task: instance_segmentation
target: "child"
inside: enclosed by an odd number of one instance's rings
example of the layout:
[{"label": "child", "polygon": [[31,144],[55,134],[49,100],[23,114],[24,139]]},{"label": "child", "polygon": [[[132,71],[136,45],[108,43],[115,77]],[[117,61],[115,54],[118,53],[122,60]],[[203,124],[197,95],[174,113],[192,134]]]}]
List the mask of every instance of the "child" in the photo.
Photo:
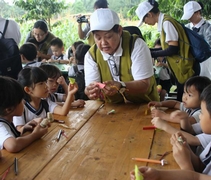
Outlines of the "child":
[{"label": "child", "polygon": [[[174,170],[167,169],[169,170],[157,169],[152,168],[148,167],[146,167],[142,166],[144,167],[139,167],[139,173],[142,174],[145,180],[179,180],[177,179],[184,180],[210,180],[211,177],[209,175],[201,174],[203,173],[199,173],[192,171],[184,170],[180,170],[176,169]],[[131,180],[135,180],[136,179],[134,170],[130,174]]]},{"label": "child", "polygon": [[[191,125],[190,121],[196,119],[194,120],[199,120],[200,109],[198,106],[199,110],[197,110],[197,106],[198,102],[201,103],[200,100],[200,96],[202,92],[202,90],[211,84],[211,81],[206,77],[197,77],[189,78],[185,84],[185,92],[183,95],[183,102],[185,103],[186,107],[190,107],[195,105],[195,111],[190,109],[189,110],[189,111],[193,112],[189,114],[189,118],[187,113],[179,111],[174,112],[170,115],[172,119],[175,118],[179,118],[180,120],[180,124],[182,131],[183,136],[187,139],[188,144],[192,146],[198,146],[197,149],[196,153],[198,154],[202,151],[201,150],[205,148],[211,139],[211,135],[204,134],[201,129],[199,121],[198,122]],[[173,134],[177,132],[178,130],[159,117],[154,117],[151,122],[154,126],[167,132],[168,133]],[[188,96],[184,94],[188,93]],[[195,92],[193,91],[195,88]],[[197,136],[192,136],[195,135]]]},{"label": "child", "polygon": [[66,54],[69,60],[70,60],[70,64],[75,62],[74,58],[75,60],[75,53],[77,46],[81,45],[79,44],[84,44],[84,42],[82,41],[77,41],[73,43],[72,46],[70,46],[66,52]]},{"label": "child", "polygon": [[52,39],[50,43],[50,47],[52,51],[53,55],[52,54],[51,59],[47,60],[43,60],[42,62],[54,62],[52,63],[56,62],[60,64],[68,64],[71,62],[69,61],[67,56],[63,54],[64,48],[63,41],[59,38],[55,38],[53,39]]},{"label": "child", "polygon": [[27,67],[29,68],[22,69],[19,74],[18,77],[18,81],[21,85],[24,91],[24,98],[25,102],[24,107],[24,113],[20,116],[15,116],[13,119],[15,125],[20,132],[22,132],[23,128],[22,130],[23,125],[35,118],[40,117],[45,118],[48,111],[55,114],[63,115],[67,115],[71,106],[71,104],[74,99],[74,95],[77,90],[77,84],[69,85],[68,87],[66,100],[63,106],[61,106],[49,100],[50,99],[45,100],[43,100],[49,96],[49,94],[48,87],[46,82],[48,78],[46,73],[41,69],[37,67]]},{"label": "child", "polygon": [[20,116],[23,114],[24,106],[23,102],[24,94],[23,90],[21,86],[17,81],[13,79],[8,77],[4,77],[0,76],[0,85],[1,83],[0,90],[0,144],[0,149],[1,149],[5,148],[7,151],[12,152],[17,152],[23,149],[33,142],[34,141],[40,138],[45,134],[47,133],[48,127],[44,128],[42,128],[38,123],[42,120],[37,118],[37,122],[33,120],[23,126],[24,132],[29,131],[31,131],[31,133],[27,135],[23,136],[16,129],[13,124],[13,116]]},{"label": "child", "polygon": [[[54,102],[62,102],[66,101],[66,99],[68,92],[68,86],[65,80],[60,71],[56,66],[52,65],[45,64],[39,67],[45,71],[48,77],[47,83],[49,90],[49,98]],[[84,107],[85,103],[83,100],[78,100],[73,102],[72,102],[71,106],[74,107]],[[59,87],[60,84],[64,90],[65,94],[57,93],[57,91]]]},{"label": "child", "polygon": [[26,42],[28,43],[26,43],[21,46],[19,51],[20,53],[22,63],[26,64],[25,67],[31,66],[32,67],[38,67],[42,64],[41,62],[37,62],[36,60],[37,54],[37,50],[36,45],[35,45],[32,43]]},{"label": "child", "polygon": [[75,52],[75,56],[76,64],[72,64],[68,71],[68,76],[75,79],[78,85],[78,90],[75,95],[75,99],[81,99],[88,100],[88,98],[86,94],[84,93],[85,87],[84,70],[84,57],[87,52],[90,48],[90,45],[86,44],[81,44],[79,45],[78,45]]},{"label": "child", "polygon": [[[179,132],[171,136],[171,143],[173,147],[173,154],[176,161],[182,170],[189,170],[194,171],[201,172],[204,174],[211,175],[211,140],[204,150],[200,155],[201,156],[196,156],[190,149],[187,144],[185,139],[182,134]],[[210,85],[205,88],[200,97],[201,102],[201,106],[200,123],[203,133],[207,134],[211,134],[211,85]],[[182,142],[178,142],[178,138],[182,139]]]},{"label": "child", "polygon": [[[165,57],[158,57],[156,62],[155,63],[155,67],[159,69],[160,69],[159,72],[159,77],[158,84],[161,85],[162,89],[160,93],[160,101],[163,101],[165,99],[166,93],[169,93],[171,86],[172,86],[169,72],[168,65],[166,61]],[[160,39],[157,39],[154,44],[154,47],[157,48],[161,48],[161,44]]]},{"label": "child", "polygon": [[200,95],[205,87],[211,84],[211,80],[209,78],[200,76],[190,77],[185,83],[183,96],[182,98],[183,102],[176,101],[174,100],[170,100],[159,102],[153,102],[153,101],[148,104],[149,107],[153,106],[158,107],[165,107],[178,109],[181,111],[176,111],[170,114],[167,114],[157,109],[152,110],[152,118],[157,117],[159,117],[164,120],[172,122],[180,123],[181,118],[182,119],[187,119],[189,120],[185,122],[190,122],[190,124],[193,124],[199,122],[200,106]]}]

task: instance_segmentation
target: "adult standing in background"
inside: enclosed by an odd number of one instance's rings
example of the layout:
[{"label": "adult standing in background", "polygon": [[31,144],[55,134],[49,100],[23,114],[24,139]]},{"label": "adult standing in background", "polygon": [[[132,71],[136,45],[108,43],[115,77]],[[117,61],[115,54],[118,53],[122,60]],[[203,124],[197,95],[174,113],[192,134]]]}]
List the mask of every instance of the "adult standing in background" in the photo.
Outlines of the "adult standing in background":
[{"label": "adult standing in background", "polygon": [[[159,101],[154,74],[153,66],[149,49],[144,41],[140,38],[136,36],[131,36],[129,32],[123,30],[122,26],[119,25],[120,21],[117,13],[107,8],[102,8],[94,11],[90,18],[91,32],[93,33],[95,44],[90,49],[88,53],[86,53],[84,65],[85,69],[85,79],[86,87],[85,92],[89,99],[97,99],[101,97],[101,91],[104,95],[104,99],[112,103],[120,103],[129,101],[135,103],[150,102],[148,101],[154,100]],[[98,84],[99,82],[105,85],[102,87]]]},{"label": "adult standing in background", "polygon": [[47,24],[44,20],[37,20],[34,25],[32,30],[29,33],[26,39],[26,42],[32,38],[36,40],[36,44],[38,47],[37,58],[38,56],[39,61],[41,61],[43,59],[50,59],[52,55],[52,52],[50,46],[51,46],[50,43],[53,38],[55,38],[55,36],[50,32],[49,32]]},{"label": "adult standing in background", "polygon": [[[202,17],[203,4],[199,2],[194,1],[190,1],[184,5],[183,10],[183,15],[181,19],[184,20],[188,20],[191,22],[186,25],[186,27],[187,27],[198,33],[200,35],[204,37],[204,38],[211,47],[211,24]],[[201,70],[200,75],[203,76],[209,77],[211,80],[211,58],[208,58],[207,60],[201,63],[200,64]]]},{"label": "adult standing in background", "polygon": [[[18,24],[13,20],[10,19],[7,27],[6,32],[4,37],[6,38],[10,38],[14,39],[14,40],[17,44],[18,45],[19,45],[21,38],[20,28]],[[3,19],[0,15],[0,31],[3,32],[5,26],[6,20],[4,17]],[[0,37],[1,39],[1,35],[0,33]]]},{"label": "adult standing in background", "polygon": [[[169,67],[175,76],[177,88],[177,101],[181,101],[182,99],[184,84],[187,79],[195,75],[198,75],[200,71],[200,66],[195,60],[190,51],[190,46],[182,42],[188,42],[187,36],[182,26],[175,20],[169,16],[166,15],[161,12],[158,7],[158,3],[154,0],[147,1],[141,2],[136,10],[136,13],[140,20],[139,26],[143,24],[143,22],[149,25],[154,25],[157,23],[158,32],[160,32],[161,46],[163,47],[159,49],[151,49],[151,54],[153,58],[162,57],[166,57]],[[184,41],[179,41],[180,38]]]},{"label": "adult standing in background", "polygon": [[[90,30],[90,21],[89,23],[88,18],[86,22],[83,22],[79,21],[78,24],[78,32],[79,38],[84,40],[85,39],[87,38],[88,39],[88,43],[90,46],[94,44],[94,41],[93,34],[91,33],[88,34],[88,33]],[[107,0],[97,0],[94,4],[94,10],[98,9],[99,8],[108,8],[108,4]],[[85,27],[86,28],[82,29],[82,24],[85,23],[86,23]],[[77,17],[79,18],[82,16]]]}]

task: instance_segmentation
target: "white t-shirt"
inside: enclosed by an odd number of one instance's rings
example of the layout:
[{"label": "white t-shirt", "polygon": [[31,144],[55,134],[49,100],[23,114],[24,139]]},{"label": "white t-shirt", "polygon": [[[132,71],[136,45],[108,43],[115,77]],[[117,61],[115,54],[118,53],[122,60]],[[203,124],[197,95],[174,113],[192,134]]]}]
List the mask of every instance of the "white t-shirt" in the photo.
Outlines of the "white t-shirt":
[{"label": "white t-shirt", "polygon": [[168,43],[170,41],[178,41],[179,37],[178,33],[173,24],[169,21],[167,21],[163,22],[164,16],[163,12],[162,14],[161,12],[159,15],[157,27],[158,31],[159,32],[161,33],[162,32],[162,28],[163,28],[166,36],[165,39],[166,37],[165,42]]},{"label": "white t-shirt", "polygon": [[189,109],[184,106],[184,103],[180,103],[180,110],[188,113],[189,115],[189,116],[193,117],[196,121],[197,122],[199,122],[200,121],[199,116],[201,112],[201,109],[200,108],[194,109]]},{"label": "white t-shirt", "polygon": [[[13,20],[9,20],[8,26],[7,27],[6,32],[4,37],[6,38],[10,38],[14,39],[14,40],[17,44],[18,45],[19,45],[21,38],[20,28],[18,24]],[[3,32],[5,25],[6,19],[5,19],[1,17],[0,18],[0,31]],[[1,35],[0,33],[0,37],[1,39]]]},{"label": "white t-shirt", "polygon": [[[140,80],[148,78],[154,75],[154,73],[151,55],[149,49],[146,44],[142,39],[138,38],[137,38],[135,42],[133,50],[131,54],[132,65],[131,68],[132,75],[134,80]],[[97,82],[101,82],[101,76],[100,71],[97,64],[93,59],[89,52],[87,52],[85,56],[84,66],[85,74],[85,82],[86,86],[95,81]],[[118,69],[123,52],[122,45],[122,40],[116,52],[113,55],[116,63]],[[110,55],[105,53],[101,51],[104,60],[107,61],[110,56]],[[111,73],[114,81],[120,81],[119,76],[115,76]],[[111,72],[111,67],[110,66],[108,62],[108,64]]]},{"label": "white t-shirt", "polygon": [[5,140],[11,137],[14,137],[15,139],[15,136],[8,125],[6,123],[0,122],[0,149],[3,149],[3,144]]},{"label": "white t-shirt", "polygon": [[203,164],[206,166],[202,173],[207,175],[211,175],[211,141],[206,147],[202,153],[199,155],[201,156],[199,156]]},{"label": "white t-shirt", "polygon": [[51,56],[51,59],[56,60],[68,60],[68,56],[65,54],[60,55],[59,57],[57,57],[54,55]]},{"label": "white t-shirt", "polygon": [[[46,111],[41,104],[40,107],[38,110],[35,110],[27,101],[26,104],[24,106],[24,114],[23,112],[22,116],[14,116],[13,118],[13,122],[15,126],[16,127],[20,125],[24,125],[28,122],[36,118],[45,118],[47,116],[47,112]],[[49,106],[49,112],[53,113],[54,109],[57,105],[54,101],[53,103],[49,98],[47,98],[47,102]]]}]

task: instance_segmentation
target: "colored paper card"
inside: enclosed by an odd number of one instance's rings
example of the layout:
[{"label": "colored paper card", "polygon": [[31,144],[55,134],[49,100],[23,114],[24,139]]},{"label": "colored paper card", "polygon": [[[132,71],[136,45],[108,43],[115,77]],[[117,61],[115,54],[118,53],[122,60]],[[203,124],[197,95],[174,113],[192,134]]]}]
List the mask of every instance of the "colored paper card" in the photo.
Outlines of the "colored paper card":
[{"label": "colored paper card", "polygon": [[103,89],[105,86],[105,84],[101,83],[97,83],[100,89]]},{"label": "colored paper card", "polygon": [[69,80],[70,84],[74,84],[75,83],[75,79],[73,78],[69,78]]},{"label": "colored paper card", "polygon": [[135,165],[135,180],[144,180],[144,179],[142,175],[139,170],[137,165]]}]

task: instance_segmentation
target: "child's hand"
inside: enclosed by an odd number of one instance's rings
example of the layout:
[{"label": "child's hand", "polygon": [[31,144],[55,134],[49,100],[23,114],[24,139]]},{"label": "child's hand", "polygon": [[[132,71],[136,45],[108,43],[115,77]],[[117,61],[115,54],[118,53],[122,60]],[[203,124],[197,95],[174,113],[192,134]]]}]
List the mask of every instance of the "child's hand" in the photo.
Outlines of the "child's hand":
[{"label": "child's hand", "polygon": [[[151,167],[139,167],[139,170],[142,175],[143,175],[144,179],[145,180],[159,180],[160,178],[160,172],[158,170],[150,168]],[[132,170],[130,173],[131,180],[135,180],[136,179],[135,174],[134,170],[133,172]]]},{"label": "child's hand", "polygon": [[48,61],[47,59],[44,59],[40,62],[44,63]]},{"label": "child's hand", "polygon": [[60,76],[57,80],[57,82],[58,84],[63,86],[66,85],[67,85],[67,84],[63,76]]},{"label": "child's hand", "polygon": [[36,135],[36,138],[40,138],[41,137],[48,132],[48,126],[44,127],[46,128],[41,127],[39,123],[38,123],[32,132],[32,133]]},{"label": "child's hand", "polygon": [[49,63],[57,62],[55,60],[51,59],[47,60],[48,64]]},{"label": "child's hand", "polygon": [[68,94],[74,95],[76,93],[78,89],[78,87],[77,83],[73,83],[75,84],[69,84],[68,87]]},{"label": "child's hand", "polygon": [[148,108],[152,107],[150,106],[161,107],[162,105],[162,103],[160,102],[154,101],[152,101],[148,103]]},{"label": "child's hand", "polygon": [[183,111],[177,110],[175,111],[170,114],[170,118],[171,122],[181,123],[180,122],[180,120],[183,120],[188,119],[188,114],[185,112]]},{"label": "child's hand", "polygon": [[153,109],[151,112],[151,116],[152,118],[157,117],[161,117],[159,118],[164,119],[164,116],[167,114],[165,112],[157,109]]},{"label": "child's hand", "polygon": [[23,129],[22,134],[23,134],[28,131],[32,132],[38,123],[36,121],[32,120],[30,121],[26,124],[23,126]]},{"label": "child's hand", "polygon": [[85,103],[85,101],[83,100],[77,99],[79,100],[77,100],[73,102],[72,102],[71,106],[74,107],[78,108],[79,106],[79,108],[84,107]]},{"label": "child's hand", "polygon": [[165,128],[167,124],[167,122],[158,117],[156,117],[152,119],[151,122],[156,128],[163,130],[165,130]]},{"label": "child's hand", "polygon": [[[175,160],[182,170],[183,169],[190,170],[192,169],[191,154],[189,146],[186,141],[186,140],[182,134],[181,132],[176,132],[178,133],[173,134],[171,138],[171,144],[173,145],[172,150],[173,148],[173,155]],[[182,138],[182,142],[181,140]]]}]

